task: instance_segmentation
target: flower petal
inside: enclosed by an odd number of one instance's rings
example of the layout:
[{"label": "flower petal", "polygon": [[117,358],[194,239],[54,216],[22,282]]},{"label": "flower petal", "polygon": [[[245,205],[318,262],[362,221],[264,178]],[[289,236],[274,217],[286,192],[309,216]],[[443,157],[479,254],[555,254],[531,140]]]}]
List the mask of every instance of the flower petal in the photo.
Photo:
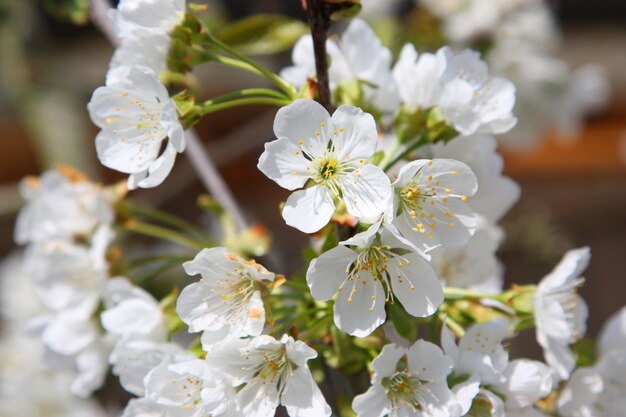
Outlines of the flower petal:
[{"label": "flower petal", "polygon": [[339,293],[335,302],[334,309],[334,317],[335,323],[340,329],[349,334],[358,337],[364,337],[369,335],[379,326],[383,323],[386,317],[385,306],[385,292],[379,280],[374,280],[373,276],[365,270],[360,272],[360,278],[356,278]]},{"label": "flower petal", "polygon": [[360,108],[347,105],[342,105],[333,113],[332,118],[337,134],[333,136],[333,144],[339,160],[346,160],[367,159],[373,155],[377,146],[378,138],[378,133],[374,118],[368,113],[363,112]]},{"label": "flower petal", "polygon": [[416,317],[425,317],[434,314],[443,301],[444,297],[442,288],[439,280],[426,260],[417,254],[408,254],[403,258],[411,263],[404,262],[402,267],[399,267],[396,259],[390,260],[388,270],[394,295],[401,303],[407,312]]},{"label": "flower petal", "polygon": [[[330,116],[324,107],[315,101],[308,99],[298,99],[291,104],[280,109],[277,113],[274,122],[274,133],[278,139],[287,138],[297,141],[303,140],[303,148],[309,153],[313,155],[321,155],[325,152],[332,133],[334,129]],[[319,135],[315,134],[319,131]]]},{"label": "flower petal", "polygon": [[371,164],[366,164],[357,171],[349,174],[340,180],[342,187],[344,202],[349,213],[361,219],[374,219],[382,214],[389,207],[392,196],[392,190],[389,179],[381,169]]},{"label": "flower petal", "polygon": [[324,253],[310,263],[306,276],[307,283],[311,291],[313,298],[323,301],[328,300],[337,292],[340,284],[347,279],[348,274],[346,271],[356,259],[356,255],[354,251],[340,245]]},{"label": "flower petal", "polygon": [[331,415],[331,410],[320,390],[309,371],[308,367],[299,367],[290,373],[281,397],[281,404],[286,407],[290,417],[322,417]]},{"label": "flower petal", "polygon": [[305,233],[312,233],[316,232],[326,225],[330,220],[335,209],[335,205],[330,194],[326,188],[317,185],[312,187],[292,193],[286,202],[282,212],[283,217],[288,225],[296,228]]},{"label": "flower petal", "polygon": [[298,144],[296,139],[284,137],[265,144],[265,150],[259,159],[257,167],[263,173],[282,187],[291,190],[303,187],[309,177],[309,173],[307,169],[309,162],[303,155]]}]

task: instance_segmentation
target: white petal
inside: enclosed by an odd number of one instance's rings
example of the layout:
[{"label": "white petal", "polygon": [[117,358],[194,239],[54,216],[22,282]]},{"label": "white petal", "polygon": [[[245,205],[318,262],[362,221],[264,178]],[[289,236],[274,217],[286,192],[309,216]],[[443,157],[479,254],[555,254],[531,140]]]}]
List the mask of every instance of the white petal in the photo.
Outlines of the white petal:
[{"label": "white petal", "polygon": [[335,324],[342,330],[347,333],[357,337],[364,337],[370,334],[379,326],[384,322],[386,316],[385,307],[385,299],[386,295],[382,286],[378,280],[374,281],[373,276],[366,270],[360,272],[361,277],[347,283],[337,296],[334,307],[334,314]]},{"label": "white petal", "polygon": [[259,170],[282,187],[291,190],[301,188],[309,178],[309,174],[306,168],[310,163],[303,155],[297,143],[298,139],[284,137],[265,144],[265,150],[261,156],[257,166]]},{"label": "white petal", "polygon": [[433,344],[419,339],[409,350],[407,354],[408,360],[409,370],[419,374],[420,379],[431,381],[435,383],[440,382],[444,382],[452,369],[452,360],[442,352],[440,348]]},{"label": "white petal", "polygon": [[330,220],[335,209],[334,203],[330,194],[326,188],[318,185],[292,193],[287,200],[283,209],[282,214],[287,224],[300,230],[305,233],[312,233],[316,232],[326,225]]},{"label": "white petal", "polygon": [[388,270],[394,295],[401,303],[407,312],[416,317],[425,317],[434,314],[443,301],[444,297],[442,288],[439,280],[426,260],[419,255],[415,254],[410,254],[403,257],[412,263],[409,264],[404,263],[402,267],[397,266],[398,259],[390,259]]},{"label": "white petal", "polygon": [[176,156],[176,151],[170,141],[166,148],[160,156],[149,166],[147,174],[145,178],[138,182],[138,187],[145,188],[152,188],[162,183],[169,174],[174,164]]},{"label": "white petal", "polygon": [[337,292],[340,284],[347,279],[347,275],[346,271],[356,259],[356,255],[354,251],[343,246],[339,245],[324,253],[310,263],[306,276],[307,283],[311,291],[313,298],[323,301],[328,300]]},{"label": "white petal", "polygon": [[383,417],[389,413],[389,402],[384,389],[381,385],[376,384],[372,386],[364,393],[356,396],[353,401],[352,406],[358,417]]},{"label": "white petal", "polygon": [[358,169],[358,173],[354,172],[340,179],[343,193],[343,200],[349,213],[358,218],[367,219],[373,219],[382,214],[389,206],[392,196],[392,189],[389,179],[381,169],[371,164],[367,164]]},{"label": "white petal", "polygon": [[372,361],[372,368],[374,372],[374,375],[372,379],[372,383],[378,383],[383,379],[392,375],[396,372],[398,363],[403,356],[407,354],[407,349],[392,344],[388,344],[383,347],[380,354]]},{"label": "white petal", "polygon": [[342,105],[333,113],[332,118],[334,125],[337,130],[337,135],[333,137],[333,144],[339,160],[346,160],[367,159],[372,156],[375,151],[378,140],[378,133],[374,118],[369,114],[354,106]]},{"label": "white petal", "polygon": [[307,367],[300,367],[290,374],[281,398],[281,404],[286,407],[290,417],[322,417],[331,415],[331,410],[314,380]]},{"label": "white petal", "polygon": [[147,170],[157,157],[161,146],[161,141],[145,141],[141,147],[130,141],[122,141],[115,137],[110,136],[108,132],[104,130],[96,136],[96,148],[99,159],[103,165],[121,172],[132,174]]},{"label": "white petal", "polygon": [[[297,141],[302,140],[304,149],[312,155],[322,155],[326,150],[330,138],[334,129],[330,116],[324,107],[315,101],[308,99],[298,99],[291,104],[280,109],[277,113],[274,122],[274,133],[278,139],[287,138]],[[320,135],[316,135],[318,131]]]}]

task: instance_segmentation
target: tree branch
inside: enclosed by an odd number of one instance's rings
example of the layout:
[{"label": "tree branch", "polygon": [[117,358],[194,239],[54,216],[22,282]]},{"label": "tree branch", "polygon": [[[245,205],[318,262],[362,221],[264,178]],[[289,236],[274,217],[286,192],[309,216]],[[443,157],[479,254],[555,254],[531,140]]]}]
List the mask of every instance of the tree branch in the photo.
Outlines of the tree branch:
[{"label": "tree branch", "polygon": [[321,4],[323,0],[306,0],[306,9],[312,36],[316,66],[318,95],[319,101],[327,110],[331,111],[331,105],[328,68],[328,61],[326,47],[326,43],[330,26],[330,16],[328,12]]}]

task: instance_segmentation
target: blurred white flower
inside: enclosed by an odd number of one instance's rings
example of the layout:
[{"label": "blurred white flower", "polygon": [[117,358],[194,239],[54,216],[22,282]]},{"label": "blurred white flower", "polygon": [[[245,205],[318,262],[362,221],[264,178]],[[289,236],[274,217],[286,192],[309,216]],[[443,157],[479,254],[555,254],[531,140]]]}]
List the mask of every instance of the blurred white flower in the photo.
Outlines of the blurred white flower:
[{"label": "blurred white flower", "polygon": [[166,35],[152,35],[140,38],[124,40],[121,45],[117,47],[112,57],[106,77],[106,85],[111,85],[121,83],[130,76],[131,71],[134,66],[141,66],[146,67],[153,71],[157,76],[167,68],[166,61],[170,46],[172,40]]},{"label": "blurred white flower", "polygon": [[[442,352],[440,348],[433,344],[419,339],[411,348],[403,348],[392,344],[386,345],[372,363],[373,373],[371,381],[372,385],[366,392],[355,397],[352,406],[358,417],[382,417],[386,415],[397,417],[403,416],[416,415],[427,417],[456,417],[462,415],[459,406],[454,395],[448,387],[446,379],[452,368],[452,360]],[[405,356],[406,362],[402,361]]]},{"label": "blurred white flower", "polygon": [[515,102],[515,86],[506,79],[489,76],[486,63],[480,59],[479,53],[467,49],[455,55],[449,47],[441,48],[436,54],[424,53],[418,56],[417,52],[412,44],[405,44],[399,58],[393,69],[393,75],[398,86],[398,92],[403,103],[424,109],[435,107],[439,109],[449,125],[465,136],[475,133],[503,133],[511,129],[516,124],[516,118],[511,114]]},{"label": "blurred white flower", "polygon": [[88,105],[88,109],[93,122],[102,129],[96,138],[96,147],[100,161],[107,167],[129,174],[128,188],[133,189],[137,187],[147,188],[154,187],[162,183],[172,169],[177,152],[183,152],[185,147],[183,129],[178,118],[175,104],[152,70],[146,67],[136,66],[130,70],[127,78],[115,80],[106,86],[98,88],[94,93]]},{"label": "blurred white flower", "polygon": [[271,283],[276,276],[254,261],[246,261],[225,248],[203,249],[192,261],[182,265],[189,276],[200,274],[202,278],[199,282],[191,284],[183,289],[177,300],[177,311],[180,317],[189,327],[190,332],[204,331],[202,338],[203,347],[208,350],[213,343],[223,343],[232,338],[260,335],[265,325],[265,311],[261,294],[257,287],[259,283]]},{"label": "blurred white flower", "polygon": [[398,299],[407,312],[415,317],[425,317],[433,314],[443,300],[443,291],[435,274],[424,257],[414,251],[413,247],[407,242],[402,241],[384,227],[380,228],[378,222],[364,232],[358,234],[324,253],[312,261],[307,272],[307,282],[315,299],[327,300],[338,294],[334,304],[334,317],[336,326],[349,334],[359,337],[365,337],[384,322],[386,317],[385,306],[387,301],[393,303]]},{"label": "blurred white flower", "polygon": [[394,224],[404,237],[423,251],[428,251],[440,245],[454,247],[465,245],[474,233],[476,226],[476,217],[467,200],[477,191],[477,179],[471,169],[461,162],[449,159],[438,159],[432,160],[420,159],[407,164],[402,167],[393,186],[395,190],[394,206],[386,214],[387,220]]},{"label": "blurred white flower", "polygon": [[577,289],[583,284],[584,280],[580,275],[587,268],[590,258],[590,251],[588,247],[568,251],[558,265],[538,284],[534,300],[534,310],[537,340],[543,349],[546,361],[556,372],[559,378],[567,379],[575,366],[574,356],[569,345],[577,341],[585,334],[588,311],[585,302],[577,293]]},{"label": "blurred white flower", "polygon": [[[366,22],[360,19],[352,19],[348,27],[341,35],[337,41],[331,40],[327,41],[327,51],[330,57],[329,76],[330,87],[333,92],[342,85],[346,87],[351,82],[363,82],[363,87],[366,103],[386,112],[392,112],[398,104],[396,88],[391,72],[392,55],[389,49],[383,46],[380,40]],[[312,39],[310,35],[305,35],[296,43],[292,52],[292,58],[294,65],[283,69],[280,75],[299,89],[310,79],[315,78],[316,72]]]},{"label": "blurred white flower", "polygon": [[118,6],[109,10],[108,14],[115,26],[117,36],[124,40],[131,39],[139,39],[153,35],[166,35],[183,19],[186,7],[186,0],[120,0]]},{"label": "blurred white flower", "polygon": [[259,160],[258,167],[264,174],[284,188],[291,190],[303,187],[309,179],[314,186],[292,193],[287,200],[283,212],[283,217],[288,224],[306,233],[316,232],[328,223],[335,209],[334,197],[344,203],[348,212],[359,219],[375,219],[385,211],[391,198],[391,186],[388,178],[381,169],[367,162],[376,150],[378,134],[373,116],[353,106],[341,105],[331,117],[320,104],[312,100],[300,99],[278,111],[274,123],[274,132],[278,139],[265,145],[265,150]]},{"label": "blurred white flower", "polygon": [[110,198],[106,191],[100,186],[91,182],[81,174],[69,168],[61,167],[44,172],[40,177],[27,177],[20,182],[20,192],[26,203],[18,215],[15,228],[15,241],[19,244],[38,242],[43,242],[55,239],[71,239],[78,235],[90,235],[100,225],[109,225],[113,222],[114,214]]},{"label": "blurred white flower", "polygon": [[295,341],[292,337],[285,335],[279,341],[270,336],[260,335],[248,341],[242,340],[234,341],[232,346],[225,346],[210,353],[206,360],[213,370],[233,379],[232,386],[236,388],[235,400],[244,416],[251,417],[273,417],[277,406],[282,403],[290,417],[322,417],[331,415],[331,410],[314,380],[307,365],[308,360],[317,357],[317,352],[300,341]]}]

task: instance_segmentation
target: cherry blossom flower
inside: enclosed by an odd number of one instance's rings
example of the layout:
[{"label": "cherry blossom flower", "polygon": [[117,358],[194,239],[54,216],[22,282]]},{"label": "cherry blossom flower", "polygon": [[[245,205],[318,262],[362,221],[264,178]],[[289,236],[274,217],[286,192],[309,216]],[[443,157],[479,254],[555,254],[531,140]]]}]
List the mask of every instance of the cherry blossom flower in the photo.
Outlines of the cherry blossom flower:
[{"label": "cherry blossom flower", "polygon": [[538,285],[534,300],[534,309],[537,340],[544,350],[544,356],[548,365],[552,367],[560,378],[567,379],[575,365],[574,355],[568,346],[584,336],[586,326],[585,324],[588,313],[587,307],[584,301],[577,293],[577,288],[583,284],[584,280],[580,275],[588,265],[590,258],[590,249],[585,247],[579,249],[568,251],[560,262],[551,273],[544,277]]},{"label": "cherry blossom flower", "polygon": [[288,224],[306,233],[316,232],[328,223],[335,209],[334,198],[344,203],[349,214],[361,219],[374,219],[385,211],[391,197],[390,181],[381,169],[367,162],[375,151],[378,137],[375,121],[372,116],[355,107],[344,105],[339,107],[331,118],[327,111],[315,101],[300,99],[278,111],[274,123],[274,131],[278,139],[265,145],[265,150],[259,160],[258,167],[264,174],[284,188],[291,190],[303,187],[308,180],[312,183],[311,187],[292,193],[286,202],[282,215]]},{"label": "cherry blossom flower", "polygon": [[260,335],[265,325],[265,310],[257,284],[273,282],[275,275],[253,261],[246,261],[225,248],[202,249],[193,260],[182,265],[188,275],[200,274],[202,278],[199,282],[191,284],[184,288],[177,300],[177,311],[180,317],[189,327],[190,332],[204,331],[202,338],[203,346],[208,349],[210,345],[231,338]]},{"label": "cherry blossom flower", "polygon": [[107,167],[129,174],[128,188],[133,189],[137,187],[147,188],[154,187],[162,183],[172,169],[177,152],[183,152],[185,147],[183,129],[178,120],[175,104],[152,70],[146,67],[136,66],[130,70],[127,78],[113,81],[106,86],[98,88],[94,93],[88,106],[89,113],[93,122],[102,129],[95,139],[99,160]]},{"label": "cherry blossom flower", "polygon": [[396,236],[385,227],[379,228],[378,222],[365,231],[331,249],[312,261],[307,272],[307,282],[315,299],[328,300],[338,293],[334,306],[334,316],[337,327],[350,334],[359,337],[365,337],[384,322],[386,317],[385,306],[386,302],[400,301],[407,312],[415,317],[425,317],[433,314],[443,300],[443,292],[440,283],[425,258],[420,253],[415,253],[412,245]]},{"label": "cherry blossom flower", "polygon": [[[419,339],[409,348],[403,348],[392,344],[386,345],[372,363],[373,370],[372,385],[365,393],[355,397],[352,406],[358,417],[382,417],[386,415],[395,417],[413,415],[420,415],[426,417],[456,417],[461,415],[458,402],[448,387],[446,379],[452,368],[452,360],[443,353],[440,348],[433,344]],[[400,360],[406,356],[406,363]]]},{"label": "cherry blossom flower", "polygon": [[116,34],[123,39],[140,39],[152,35],[166,35],[183,19],[185,11],[186,0],[121,0],[116,8],[110,9],[108,13],[115,26]]},{"label": "cherry blossom flower", "polygon": [[[331,40],[327,41],[327,50],[330,57],[329,75],[330,87],[332,91],[351,82],[364,82],[363,89],[366,102],[383,111],[391,112],[396,108],[398,101],[394,79],[391,75],[391,67],[392,55],[389,49],[383,46],[380,40],[366,22],[360,19],[353,19],[337,41]],[[316,74],[312,37],[306,34],[295,44],[292,54],[293,65],[282,70],[279,75],[299,88],[305,85],[308,79],[313,79]]]},{"label": "cherry blossom flower", "polygon": [[393,74],[398,87],[398,92],[403,103],[425,109],[437,107],[450,125],[463,135],[469,135],[475,133],[503,133],[511,129],[516,124],[516,118],[511,114],[515,101],[515,86],[503,78],[489,77],[486,63],[481,60],[478,53],[470,50],[455,54],[447,47],[442,48],[435,54],[425,53],[418,55],[413,45],[408,44],[403,47],[399,58],[393,69]]},{"label": "cherry blossom flower", "polygon": [[230,346],[224,346],[212,352],[206,359],[212,369],[223,374],[232,379],[232,385],[237,391],[235,399],[243,415],[251,417],[273,417],[277,406],[281,404],[286,407],[289,417],[322,417],[331,415],[331,410],[314,380],[307,365],[308,360],[316,357],[317,353],[301,341],[296,341],[286,334],[279,341],[270,336],[262,335],[249,340],[237,340]]},{"label": "cherry blossom flower", "polygon": [[477,178],[468,166],[458,161],[448,159],[422,160],[414,161],[402,167],[394,184],[395,196],[393,208],[387,211],[386,217],[399,231],[407,239],[421,250],[428,251],[440,245],[454,247],[465,245],[476,230],[476,217],[467,202],[477,191]]},{"label": "cherry blossom flower", "polygon": [[66,167],[60,167],[46,172],[39,178],[33,177],[26,177],[20,184],[20,192],[26,203],[18,215],[15,228],[15,241],[20,244],[36,242],[42,242],[55,239],[70,239],[78,235],[90,235],[100,225],[110,225],[113,221],[114,216],[111,199],[102,187],[89,181],[85,176],[78,172]]}]

